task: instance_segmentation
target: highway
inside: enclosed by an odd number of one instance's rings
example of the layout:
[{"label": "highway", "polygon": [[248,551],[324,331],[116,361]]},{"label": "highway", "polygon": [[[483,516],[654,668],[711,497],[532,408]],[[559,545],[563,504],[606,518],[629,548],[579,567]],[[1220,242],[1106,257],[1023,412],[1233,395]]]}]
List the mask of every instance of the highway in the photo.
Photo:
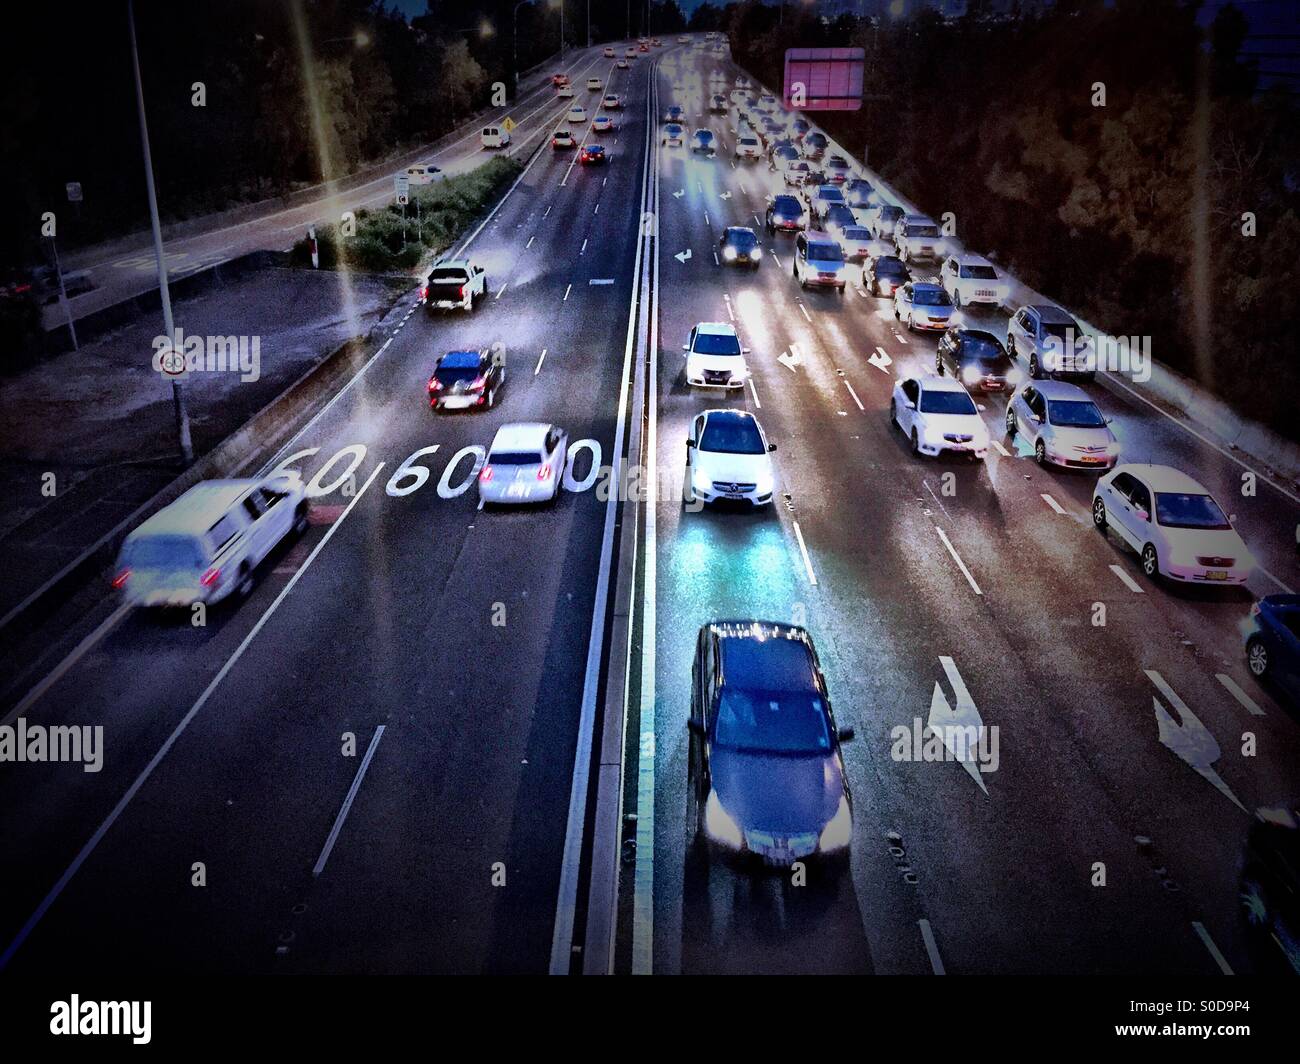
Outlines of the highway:
[{"label": "highway", "polygon": [[[703,113],[708,93],[732,89],[737,69],[701,48],[668,44],[623,73],[603,58],[580,59],[627,99],[603,169],[544,146],[467,247],[487,271],[489,294],[475,314],[431,319],[417,303],[356,379],[265,468],[292,466],[316,483],[310,532],[276,559],[248,602],[213,613],[206,627],[125,610],[107,595],[44,646],[39,669],[11,658],[3,721],[105,725],[104,771],[32,764],[0,774],[8,844],[0,851],[0,965],[13,972],[545,972],[582,941],[567,919],[586,858],[594,663],[605,657],[606,553],[618,510],[589,484],[612,459],[621,428],[641,419],[654,495],[638,523],[637,644],[628,696],[623,814],[637,843],[622,871],[615,970],[663,973],[1097,974],[1250,972],[1237,915],[1236,863],[1251,810],[1295,795],[1298,721],[1245,671],[1239,629],[1254,597],[1300,586],[1294,549],[1300,499],[1262,474],[1254,496],[1240,490],[1250,462],[1207,443],[1137,397],[1088,386],[1122,440],[1122,459],[1169,463],[1198,478],[1225,504],[1262,567],[1243,592],[1172,588],[1145,579],[1133,554],[1091,527],[1091,476],[1042,470],[1004,434],[1005,399],[978,400],[996,446],[983,464],[917,459],[887,416],[894,379],[933,370],[935,340],[900,329],[887,302],[861,292],[801,291],[791,275],[792,239],[761,234],[765,197],[778,187],[765,162],[733,164],[727,121]],[[690,845],[686,772],[690,665],[698,626],[724,616],[790,621],[807,626],[821,655],[838,721],[857,733],[844,749],[855,814],[850,873],[836,881],[813,864],[807,885],[733,869]],[[684,445],[692,418],[716,405],[752,410],[776,445],[776,505],[753,513],[683,507]],[[557,423],[583,444],[555,509],[480,512],[472,476],[498,425],[531,419]],[[474,415],[431,415],[423,388],[437,354],[503,344],[509,378],[495,409]],[[999,731],[996,765],[900,760],[892,731],[955,706]],[[733,322],[749,350],[750,386],[727,398],[685,385],[681,345],[699,321]],[[671,102],[722,140],[715,158],[661,147],[657,130]],[[712,252],[725,225],[754,226],[766,255],[754,273],[722,267]],[[648,328],[651,403],[628,410],[633,333]],[[1160,707],[1219,751],[1186,761],[1161,741]],[[1004,311],[966,312],[1004,335]],[[537,116],[551,129],[570,102],[555,100]],[[576,76],[577,103],[595,103]]]}]

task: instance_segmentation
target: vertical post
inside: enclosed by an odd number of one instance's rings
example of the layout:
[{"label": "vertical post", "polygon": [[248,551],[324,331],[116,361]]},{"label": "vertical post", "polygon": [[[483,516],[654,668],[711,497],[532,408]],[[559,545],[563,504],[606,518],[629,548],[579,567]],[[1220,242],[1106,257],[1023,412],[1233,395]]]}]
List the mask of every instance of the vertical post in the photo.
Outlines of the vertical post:
[{"label": "vertical post", "polygon": [[[165,332],[170,343],[175,335],[154,179],[134,20],[133,0],[128,0],[128,19],[145,173]],[[182,383],[178,380],[172,379],[174,416],[182,459],[187,466],[193,462],[193,454],[189,418]]]},{"label": "vertical post", "polygon": [[53,253],[55,269],[60,291],[60,299],[65,310],[68,326],[75,351],[79,351],[79,346],[70,304],[67,297],[66,288],[57,251],[56,239],[51,236],[51,246]]}]

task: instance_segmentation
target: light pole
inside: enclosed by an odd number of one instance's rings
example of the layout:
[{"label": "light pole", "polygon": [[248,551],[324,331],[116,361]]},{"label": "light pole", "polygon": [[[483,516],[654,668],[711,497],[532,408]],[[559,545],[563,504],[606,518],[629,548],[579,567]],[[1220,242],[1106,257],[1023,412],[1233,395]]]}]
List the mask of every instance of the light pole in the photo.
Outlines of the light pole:
[{"label": "light pole", "polygon": [[514,79],[515,93],[517,98],[519,90],[519,79],[520,75],[518,57],[518,46],[517,18],[520,8],[530,3],[532,0],[521,0],[514,7],[512,14],[512,44]]},{"label": "light pole", "polygon": [[[165,331],[169,344],[173,342],[175,334],[156,195],[134,21],[133,0],[128,0],[128,17],[132,57],[140,126],[145,174]],[[187,467],[194,461],[189,419],[182,383],[174,378],[172,382],[174,415],[182,458]]]}]

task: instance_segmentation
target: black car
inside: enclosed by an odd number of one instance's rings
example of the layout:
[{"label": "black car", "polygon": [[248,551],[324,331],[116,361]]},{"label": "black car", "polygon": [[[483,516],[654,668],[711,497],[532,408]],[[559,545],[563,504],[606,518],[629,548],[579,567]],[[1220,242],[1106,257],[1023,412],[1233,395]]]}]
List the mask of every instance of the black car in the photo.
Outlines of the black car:
[{"label": "black car", "polygon": [[806,135],[802,141],[805,157],[811,160],[818,160],[822,158],[828,145],[828,140],[824,134],[815,131]]},{"label": "black car", "polygon": [[876,296],[892,297],[895,291],[911,280],[911,275],[906,265],[896,256],[879,256],[864,263],[862,281],[864,289]]},{"label": "black car", "polygon": [[753,269],[757,269],[763,253],[758,245],[757,236],[750,227],[727,227],[719,241],[719,257],[723,265],[746,265]]},{"label": "black car", "polygon": [[1022,375],[1011,360],[1001,342],[991,333],[982,330],[954,327],[948,329],[937,345],[936,356],[936,371],[940,376],[947,372],[959,379],[968,389],[989,392],[1014,390]]},{"label": "black car", "polygon": [[1294,806],[1259,809],[1248,832],[1241,861],[1239,888],[1240,912],[1247,931],[1247,949],[1259,974],[1300,974],[1300,808]]},{"label": "black car", "polygon": [[868,208],[875,197],[874,187],[866,179],[856,178],[848,181],[845,187],[845,199],[851,208]]},{"label": "black car", "polygon": [[791,195],[776,195],[768,206],[766,212],[765,225],[768,235],[774,235],[777,231],[798,232],[806,227],[804,208],[799,199]]},{"label": "black car", "polygon": [[478,351],[452,351],[439,358],[426,387],[431,410],[464,409],[483,409],[493,407],[498,392],[505,379],[504,361],[488,350]]},{"label": "black car", "polygon": [[811,637],[805,629],[777,622],[721,619],[699,629],[692,673],[689,774],[696,840],[708,852],[755,859],[768,866],[788,869],[794,861],[820,857],[844,867],[852,834],[852,803],[839,744],[852,738],[852,730],[836,727],[825,681]]}]

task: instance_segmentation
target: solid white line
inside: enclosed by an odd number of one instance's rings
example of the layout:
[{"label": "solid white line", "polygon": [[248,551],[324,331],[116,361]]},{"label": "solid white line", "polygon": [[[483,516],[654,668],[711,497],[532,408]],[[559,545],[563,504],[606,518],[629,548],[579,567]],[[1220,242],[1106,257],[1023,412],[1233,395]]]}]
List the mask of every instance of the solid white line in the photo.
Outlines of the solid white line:
[{"label": "solid white line", "polygon": [[543,347],[534,371],[534,376],[538,376],[547,352],[547,349]]},{"label": "solid white line", "polygon": [[1126,586],[1131,591],[1138,594],[1143,594],[1144,590],[1123,567],[1117,564],[1110,564],[1109,568]]},{"label": "solid white line", "polygon": [[805,569],[811,585],[817,586],[817,579],[813,569],[810,557],[798,521],[796,520],[792,522],[802,556]]},{"label": "solid white line", "polygon": [[0,971],[4,968],[124,811],[194,718],[203,708],[246,650],[345,520],[383,468],[384,462],[379,462],[363,485],[288,582],[267,610],[256,623],[169,736],[44,898],[0,957]]},{"label": "solid white line", "polygon": [[1063,515],[1067,515],[1067,511],[1049,494],[1045,493],[1041,493],[1040,497],[1058,514]]},{"label": "solid white line", "polygon": [[849,381],[845,378],[844,382],[860,411],[865,412],[865,408],[857,394]]},{"label": "solid white line", "polygon": [[756,408],[762,409],[762,405],[759,399],[753,379],[751,376],[748,381]]},{"label": "solid white line", "polygon": [[797,304],[800,310],[808,321],[811,323],[812,321],[811,317],[808,312],[805,306],[801,302]]},{"label": "solid white line", "polygon": [[567,301],[572,287],[571,282],[567,287],[562,301]]},{"label": "solid white line", "polygon": [[1011,457],[1011,455],[1000,441],[995,437],[991,437],[990,441],[996,450],[1004,457]]},{"label": "solid white line", "polygon": [[312,870],[313,877],[318,877],[324,869],[330,854],[336,842],[380,740],[385,730],[385,725],[380,724],[377,728],[370,743],[319,856]]},{"label": "solid white line", "polygon": [[526,249],[530,249],[535,239],[535,235],[530,237],[526,245]]},{"label": "solid white line", "polygon": [[1210,936],[1203,924],[1198,921],[1193,921],[1192,925],[1197,934],[1217,964],[1222,974],[1227,975],[1234,975],[1233,970]]},{"label": "solid white line", "polygon": [[1229,675],[1222,673],[1216,673],[1216,678],[1248,712],[1255,716],[1264,716],[1265,712],[1252,697],[1239,686]]},{"label": "solid white line", "polygon": [[928,957],[932,968],[933,974],[938,975],[946,974],[941,956],[940,956],[934,934],[929,921],[921,918],[918,922]]},{"label": "solid white line", "polygon": [[982,591],[941,527],[935,526],[940,538],[972,588],[977,595],[982,595]]},{"label": "solid white line", "polygon": [[588,240],[584,238],[582,245],[580,249],[580,255],[584,255],[587,246]]},{"label": "solid white line", "polygon": [[504,292],[509,282],[505,282],[501,287],[496,294],[495,298],[499,300]]}]

